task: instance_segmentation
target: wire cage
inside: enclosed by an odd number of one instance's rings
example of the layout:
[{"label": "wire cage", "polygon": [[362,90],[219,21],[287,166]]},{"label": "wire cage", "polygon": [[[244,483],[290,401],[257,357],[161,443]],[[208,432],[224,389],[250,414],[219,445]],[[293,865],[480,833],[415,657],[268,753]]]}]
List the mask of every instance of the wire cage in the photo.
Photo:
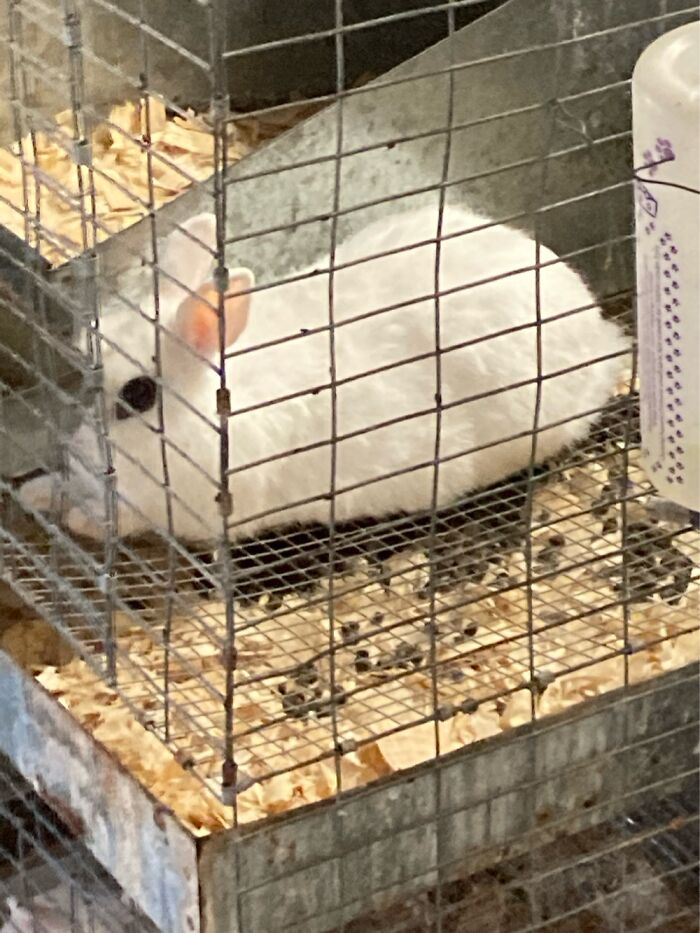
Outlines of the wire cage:
[{"label": "wire cage", "polygon": [[0,766],[0,899],[4,905],[2,933],[58,933],[71,931],[93,933],[155,933],[155,929],[147,918],[140,916],[122,901],[121,893],[112,880],[84,847],[77,843],[71,833],[6,760]]},{"label": "wire cage", "polygon": [[[181,839],[179,870],[206,877],[202,924],[208,929],[342,929],[380,902],[391,906],[376,929],[534,930],[570,909],[570,929],[641,929],[653,911],[691,922],[697,771],[689,710],[673,710],[662,674],[697,662],[699,529],[664,515],[640,460],[633,309],[634,182],[630,148],[629,83],[635,60],[654,37],[699,17],[689,0],[512,0],[304,4],[276,18],[263,0],[184,3],[8,0],[0,34],[7,52],[0,160],[0,645],[152,794],[202,845],[195,856]],[[573,731],[595,696],[619,688],[612,710],[661,698],[664,734],[683,737],[670,770],[579,821],[589,798],[573,795],[560,834],[510,822],[499,853],[461,827],[462,850],[488,848],[506,879],[503,912],[478,923],[463,904],[491,900],[493,877],[475,856],[448,890],[437,841],[434,862],[404,868],[418,900],[391,907],[392,884],[377,883],[362,910],[352,884],[317,900],[318,918],[280,896],[282,915],[268,907],[269,885],[242,882],[247,867],[214,840],[231,829],[264,848],[270,818],[308,804],[308,814],[334,801],[325,858],[335,868],[352,849],[341,811],[382,778],[406,801],[414,768],[432,769],[438,796],[424,822],[442,839],[442,765],[456,755],[465,775],[478,766],[469,751],[514,741],[536,770],[550,715]],[[569,883],[588,892],[618,853],[669,902],[643,912],[625,871],[616,882],[613,913],[585,913],[594,896],[565,905]],[[116,845],[93,839],[91,851],[127,890],[133,880]],[[628,726],[606,737],[590,781],[633,745]],[[23,741],[8,733],[0,746],[23,776],[44,774],[39,749],[18,763]],[[216,855],[236,863],[236,902],[207,915],[206,904],[224,897]],[[675,869],[659,867],[670,825],[687,829]],[[180,927],[138,884],[140,905],[163,930]],[[31,691],[17,715],[53,717]],[[32,690],[1,665],[16,698]],[[72,765],[56,750],[63,794]],[[126,845],[112,813],[109,829]]]}]

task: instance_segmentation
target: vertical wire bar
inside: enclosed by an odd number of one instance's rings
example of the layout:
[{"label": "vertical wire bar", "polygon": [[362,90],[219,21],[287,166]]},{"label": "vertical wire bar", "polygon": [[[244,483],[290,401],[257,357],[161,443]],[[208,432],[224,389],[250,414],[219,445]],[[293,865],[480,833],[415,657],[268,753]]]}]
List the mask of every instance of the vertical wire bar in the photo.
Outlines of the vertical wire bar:
[{"label": "vertical wire bar", "polygon": [[442,387],[441,283],[441,264],[445,201],[451,161],[455,88],[454,57],[454,42],[455,20],[454,7],[450,6],[447,12],[449,59],[449,71],[447,75],[447,110],[445,122],[446,129],[438,201],[433,285],[434,289],[433,310],[434,315],[435,369],[435,429],[428,547],[429,633],[429,658],[435,753],[434,761],[434,786],[436,843],[435,932],[441,933],[443,926],[442,890],[444,869],[443,858],[444,844],[442,826],[442,783],[439,762],[441,751],[439,726],[441,722],[437,651],[437,598],[436,589],[437,529],[443,408]]},{"label": "vertical wire bar", "polygon": [[328,651],[331,724],[334,753],[333,757],[336,786],[334,818],[335,850],[339,856],[336,862],[338,878],[339,918],[337,930],[341,933],[346,929],[345,914],[345,871],[342,859],[343,848],[343,813],[341,809],[343,744],[338,724],[336,653],[335,584],[336,560],[336,503],[338,414],[335,321],[335,271],[337,248],[338,216],[342,178],[342,154],[344,134],[345,57],[343,0],[334,0],[336,108],[335,131],[336,140],[334,165],[332,211],[329,234],[328,320],[329,324],[328,338],[331,415],[328,540]]},{"label": "vertical wire bar", "polygon": [[230,535],[228,521],[234,507],[229,485],[230,446],[229,433],[230,399],[226,366],[226,327],[224,303],[228,280],[225,252],[227,209],[226,210],[227,130],[229,115],[229,103],[224,55],[226,35],[226,0],[212,0],[207,7],[210,50],[211,86],[211,114],[214,148],[214,167],[213,184],[216,225],[216,258],[215,281],[217,289],[219,384],[216,401],[219,426],[219,486],[217,501],[222,520],[219,547],[226,630],[224,651],[225,679],[223,757],[221,785],[223,803],[234,807],[234,826],[238,820],[237,795],[237,764],[235,760],[234,733],[234,704],[236,657],[235,613]]},{"label": "vertical wire bar", "polygon": [[[51,603],[55,619],[62,620],[64,610],[70,613],[70,601],[58,584],[61,574],[62,543],[56,535],[52,535],[49,544],[49,556],[52,573],[50,582],[51,592]],[[65,446],[60,424],[53,425],[48,417],[50,399],[48,386],[42,379],[44,408],[49,426],[49,443],[57,446],[57,454],[46,466],[50,469],[56,469],[55,478],[65,478],[69,472]],[[42,237],[41,202],[41,184],[37,174],[39,167],[39,154],[35,127],[30,125],[29,132],[32,155],[32,172],[34,179],[35,208],[33,215],[34,246],[36,251],[37,262],[40,262]],[[45,357],[39,354],[37,329],[33,328],[34,361],[43,368],[44,358],[49,360],[46,374],[54,386],[59,383],[54,365],[54,351],[48,350]],[[65,514],[66,498],[65,484],[61,484],[59,489],[55,481],[52,485],[51,514],[59,516]],[[38,315],[45,331],[49,331],[48,321],[45,312],[45,295],[43,289],[34,289],[38,296]],[[21,119],[14,125],[18,148],[23,153]],[[26,160],[22,153],[21,160],[23,169],[22,176],[25,192],[24,207],[28,212],[28,202],[26,196]],[[22,68],[22,99],[26,101],[26,82]]]},{"label": "vertical wire bar", "polygon": [[[94,249],[97,241],[97,224],[96,201],[92,157],[87,121],[83,109],[85,95],[80,12],[74,0],[62,0],[66,43],[68,48],[72,125],[81,221],[82,255],[78,266],[82,279],[87,311],[92,320],[87,330],[88,357],[93,370],[100,371],[102,367],[99,297],[96,273],[97,265]],[[104,393],[99,392],[95,404],[95,423],[98,434],[98,446],[104,469],[104,509],[105,517],[103,561],[100,571],[100,584],[104,594],[103,633],[108,681],[115,686],[117,679],[116,648],[114,621],[114,570],[118,533],[116,478],[108,429],[108,418]],[[90,207],[86,211],[86,200]]]},{"label": "vertical wire bar", "polygon": [[[622,483],[619,488],[622,561],[622,594],[623,682],[625,687],[629,686],[629,662],[632,646],[630,642],[630,602],[631,598],[630,585],[630,566],[629,537],[629,517],[627,496],[629,477],[629,455],[631,443],[631,394],[636,380],[638,360],[637,349],[635,345],[632,361],[632,372],[625,405],[625,426],[623,440],[623,470]],[[623,718],[623,740],[625,748],[630,746],[630,732],[629,713]],[[628,878],[626,853],[623,852],[620,869],[622,880],[622,889],[626,887]],[[627,771],[625,770],[622,777],[622,793],[627,795],[628,791]],[[620,932],[624,933],[626,920],[623,912],[620,918]]]},{"label": "vertical wire bar", "polygon": [[530,696],[530,711],[532,720],[536,719],[537,711],[536,698],[537,694],[536,685],[537,680],[534,629],[534,613],[533,584],[534,578],[532,540],[532,526],[535,482],[534,475],[536,461],[542,390],[542,357],[541,276],[540,271],[541,251],[537,219],[535,225],[535,304],[536,326],[535,336],[537,369],[535,401],[533,415],[533,427],[526,485],[526,501],[523,515],[525,540],[524,553],[526,568],[526,600],[528,643],[528,665]]},{"label": "vertical wire bar", "polygon": [[[36,250],[35,276],[39,277],[42,273],[40,269],[41,233],[41,187],[37,178],[38,154],[34,129],[30,126],[30,141],[34,169],[31,173],[34,180],[34,211],[30,211],[29,182],[28,177],[30,170],[24,147],[24,123],[23,114],[27,97],[23,50],[22,18],[19,9],[22,0],[11,0],[8,10],[8,35],[10,47],[9,72],[11,100],[16,151],[21,165],[22,201],[25,243]],[[46,325],[44,291],[35,284],[32,288],[31,276],[27,276],[24,300],[27,311],[34,306],[34,295],[38,298],[42,325]],[[33,358],[36,365],[40,366],[45,356],[40,351],[40,339],[34,323],[27,321],[32,333]],[[51,582],[52,604],[58,609],[63,597],[54,581]],[[56,539],[51,539],[51,559],[54,572],[58,573]],[[45,410],[48,411],[47,403],[48,387],[44,387],[43,393]],[[54,501],[52,505],[60,511],[63,503]],[[54,486],[51,493],[54,498],[56,490]],[[47,356],[52,359],[50,351]],[[55,439],[49,435],[50,441]]]},{"label": "vertical wire bar", "polygon": [[[541,221],[546,198],[549,163],[548,156],[552,149],[556,120],[558,101],[556,97],[560,84],[561,56],[557,53],[553,79],[554,95],[548,110],[548,127],[542,159],[542,164],[537,209],[534,213],[533,233],[535,250],[535,266],[534,270],[536,381],[531,442],[526,481],[526,497],[522,515],[524,538],[524,544],[527,627],[527,637],[530,721],[536,720],[539,688],[536,664],[534,605],[534,577],[532,536],[535,484],[535,473],[539,435],[543,380],[542,304],[541,281]],[[532,775],[537,775],[537,744],[528,743],[529,770]],[[531,866],[539,862],[540,855],[537,851],[532,854],[530,861]],[[534,812],[536,800],[531,796],[527,803]],[[537,902],[537,916],[540,916],[541,908],[538,897]]]},{"label": "vertical wire bar", "polygon": [[[549,107],[549,119],[545,150],[542,159],[542,170],[539,185],[540,202],[534,214],[533,232],[535,249],[535,266],[534,270],[535,302],[536,387],[531,442],[526,481],[526,498],[523,513],[524,535],[524,553],[526,568],[526,597],[530,707],[531,720],[537,719],[537,699],[540,687],[536,663],[535,635],[534,630],[534,577],[532,538],[532,529],[537,458],[543,385],[543,357],[541,287],[542,256],[541,224],[544,213],[543,206],[545,202],[550,161],[548,157],[552,150],[558,102],[556,95],[560,85],[561,55],[557,52],[553,84],[556,94]],[[554,391],[550,385],[549,392]]]},{"label": "vertical wire bar", "polygon": [[[23,47],[21,24],[21,14],[17,11],[22,0],[12,0],[8,8],[10,51],[9,72],[14,135],[22,172],[22,203],[24,223],[24,239],[27,245],[34,245],[36,261],[33,267],[35,282],[42,276],[41,260],[41,187],[36,170],[39,161],[34,127],[29,128],[32,162],[28,163],[24,147],[24,128],[23,111],[27,106],[26,75],[23,65],[18,63],[17,59],[23,63],[24,59],[20,51]],[[34,308],[34,298],[38,299],[39,311],[42,326],[46,329],[45,298],[44,290],[32,283],[32,277],[28,276],[24,297],[26,309]],[[37,328],[27,321],[31,329],[34,364],[43,368],[44,359],[53,360],[53,355],[49,352],[44,356]],[[28,177],[30,171],[33,179],[34,210],[30,210],[29,182]],[[44,398],[47,398],[48,388],[42,381]]]},{"label": "vertical wire bar", "polygon": [[[229,279],[225,253],[227,214],[227,146],[230,105],[226,64],[224,57],[228,35],[226,0],[210,0],[207,9],[210,50],[211,83],[211,115],[214,137],[214,166],[213,186],[216,223],[216,257],[215,282],[217,289],[217,308],[219,328],[219,386],[215,405],[219,418],[219,491],[217,497],[222,520],[219,553],[221,589],[225,607],[225,641],[223,655],[225,675],[223,758],[221,777],[221,801],[232,807],[234,830],[239,824],[238,796],[239,784],[238,766],[235,757],[234,729],[235,725],[234,707],[237,663],[236,614],[232,552],[228,520],[236,507],[229,487],[230,441],[229,433],[231,408],[226,366],[226,327],[224,301]],[[235,891],[235,929],[244,931],[241,877],[241,846],[234,846],[232,881]]]},{"label": "vertical wire bar", "polygon": [[163,394],[164,374],[163,370],[160,292],[160,278],[153,167],[150,84],[149,76],[150,64],[146,31],[143,27],[146,21],[144,0],[140,0],[139,10],[142,69],[140,80],[142,93],[141,112],[144,116],[145,137],[142,141],[146,155],[148,198],[148,212],[152,261],[152,275],[154,306],[154,363],[157,387],[156,404],[156,413],[163,481],[163,493],[165,498],[167,533],[167,579],[165,599],[165,619],[163,625],[163,650],[164,656],[163,691],[164,737],[166,742],[170,742],[170,651],[175,592],[175,554],[173,543],[175,537],[169,467]]},{"label": "vertical wire bar", "polygon": [[23,42],[21,24],[22,19],[20,11],[22,0],[10,0],[8,7],[8,35],[10,51],[9,66],[10,89],[13,120],[13,126],[18,155],[22,168],[22,198],[24,225],[24,239],[27,244],[31,243],[29,219],[30,214],[28,185],[26,175],[26,158],[24,154],[23,137],[22,99],[26,98],[25,77],[21,52]]},{"label": "vertical wire bar", "polygon": [[[18,149],[21,145],[22,135],[21,131],[20,77],[24,75],[23,69],[19,63],[19,50],[21,46],[21,32],[19,28],[21,17],[18,11],[20,0],[8,0],[7,22],[9,57],[9,78],[10,100],[14,131]],[[0,574],[13,565],[12,550],[4,536],[0,545]],[[2,430],[2,442],[7,443],[9,435],[2,410],[2,393],[0,393],[0,426]],[[3,497],[2,506],[2,521],[5,515],[12,516],[13,503]],[[26,206],[26,184],[22,170],[23,200]],[[27,208],[25,205],[25,241],[27,241],[26,224]],[[21,150],[16,153],[21,160]],[[24,88],[24,80],[21,84]]]},{"label": "vertical wire bar", "polygon": [[[39,157],[35,130],[33,125],[30,129],[30,141],[32,152],[35,206],[33,216],[34,242],[38,266],[40,259],[42,237],[41,210],[41,185],[37,176]],[[50,542],[50,559],[52,572],[51,587],[51,602],[58,619],[62,614],[62,605],[69,610],[69,600],[58,585],[62,552],[59,541],[54,535]],[[35,363],[43,369],[45,360],[49,361],[46,374],[53,384],[57,386],[57,376],[52,363],[54,356],[50,349],[46,354],[41,353],[40,340],[36,328],[32,325],[32,342]],[[66,475],[67,465],[64,446],[61,441],[60,428],[57,432],[49,431],[49,443],[56,441],[58,448],[57,464],[48,464],[49,467],[58,466],[62,477]],[[63,487],[57,491],[55,482],[52,486],[52,514],[64,515],[66,504],[66,494]],[[37,315],[44,330],[48,332],[49,328],[45,310],[44,292],[41,288],[33,290],[38,298]],[[48,386],[42,379],[44,406],[44,410],[48,419],[50,399]],[[27,175],[23,170],[23,181]],[[18,144],[21,148],[22,144],[18,139]]]},{"label": "vertical wire bar", "polygon": [[622,572],[621,578],[622,586],[622,617],[623,669],[624,686],[629,686],[629,660],[632,647],[630,637],[631,605],[629,534],[629,516],[627,491],[629,487],[629,455],[632,444],[631,437],[631,423],[634,409],[632,392],[637,377],[638,353],[635,345],[632,358],[632,371],[625,401],[625,424],[623,436],[622,467],[622,483],[620,491],[620,517]]}]

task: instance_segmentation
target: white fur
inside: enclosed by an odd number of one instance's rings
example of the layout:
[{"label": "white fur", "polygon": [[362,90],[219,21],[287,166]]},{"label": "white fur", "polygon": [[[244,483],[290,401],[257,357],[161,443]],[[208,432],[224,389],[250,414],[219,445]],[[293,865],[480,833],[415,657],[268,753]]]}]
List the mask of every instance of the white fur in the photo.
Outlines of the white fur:
[{"label": "white fur", "polygon": [[[331,403],[329,384],[331,362],[328,331],[239,355],[239,351],[328,324],[328,274],[254,292],[247,325],[226,368],[234,413],[229,422],[234,510],[235,535],[242,536],[290,522],[330,519],[331,445],[295,454],[293,450],[331,438]],[[374,482],[381,477],[435,459],[435,412],[367,432],[377,423],[433,408],[436,386],[434,299],[430,298],[335,329],[336,376],[340,380],[426,353],[428,358],[337,386],[337,435],[362,432],[337,444],[335,520],[419,510],[431,504],[433,466]],[[535,326],[442,354],[443,405],[525,381],[530,384],[443,410],[442,419],[438,503],[501,479],[527,465],[530,456],[537,374]],[[442,241],[440,265],[440,324],[442,348],[536,321],[535,243],[524,234],[503,226],[492,226]],[[219,380],[213,364],[197,359],[173,338],[163,335],[165,429],[176,535],[190,539],[209,539],[222,529],[216,496],[219,458],[215,396]],[[543,375],[572,366],[577,370],[543,382],[539,422],[541,427],[603,407],[624,364],[620,357],[592,365],[588,361],[627,349],[619,327],[603,319],[597,307],[548,323],[552,316],[596,301],[578,274],[558,260],[540,271]],[[336,270],[333,283],[335,324],[373,310],[432,295],[435,288],[435,243]],[[120,500],[119,529],[121,535],[167,525],[159,437],[147,426],[156,424],[155,410],[110,425]],[[346,241],[337,251],[336,265],[436,238],[437,210],[428,209],[381,219]],[[103,489],[77,461],[86,461],[99,474],[102,468],[92,429],[85,425],[73,440],[74,471],[66,493],[74,506],[67,519],[75,531],[101,536]],[[104,336],[153,374],[153,326],[131,311],[104,318]],[[177,232],[168,241],[161,261],[187,288],[196,289],[211,273],[212,257]],[[536,459],[540,462],[585,435],[593,417],[588,414],[539,434]],[[141,369],[103,342],[107,404],[112,411],[119,387]],[[462,209],[446,208],[442,235],[481,227],[488,221]],[[162,323],[171,325],[184,292],[169,283],[161,292]],[[40,478],[23,486],[24,501],[36,508],[47,507],[48,478]],[[213,248],[213,220],[198,216],[188,228]],[[245,409],[300,391],[305,395],[245,413]],[[551,251],[541,248],[541,264],[557,259]],[[203,417],[189,412],[178,395],[189,402]],[[314,497],[323,497],[305,505],[293,504]],[[477,446],[484,449],[451,459]],[[278,459],[243,468],[280,454]],[[463,287],[493,277],[488,283]]]}]

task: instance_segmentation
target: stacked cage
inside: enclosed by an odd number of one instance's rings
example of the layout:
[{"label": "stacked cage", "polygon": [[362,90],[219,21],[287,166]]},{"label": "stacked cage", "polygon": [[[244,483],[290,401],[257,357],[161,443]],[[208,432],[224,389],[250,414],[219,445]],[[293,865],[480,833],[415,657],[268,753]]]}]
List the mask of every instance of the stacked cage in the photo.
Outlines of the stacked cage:
[{"label": "stacked cage", "polygon": [[[46,827],[61,826],[70,864],[59,873],[74,898],[111,874],[125,904],[164,930],[692,930],[697,892],[697,528],[664,518],[640,459],[634,327],[634,194],[628,85],[636,59],[653,38],[697,18],[697,5],[683,0],[513,0],[303,4],[284,14],[264,0],[211,0],[191,3],[7,0],[2,29],[7,93],[0,115],[0,569],[0,692],[11,717],[0,729],[8,786],[37,815],[29,833],[41,853]],[[8,847],[10,924],[32,909],[24,859]],[[108,905],[92,927],[73,905],[65,929],[112,929]],[[669,259],[680,282],[686,257]],[[658,231],[670,255],[672,234]]]},{"label": "stacked cage", "polygon": [[71,833],[6,760],[0,766],[0,852],[2,856],[2,871],[0,875],[0,893],[7,916],[1,929],[5,933],[54,933],[73,931],[88,931],[96,933],[147,933],[156,929],[146,919],[131,912],[123,902],[121,892],[88,851],[75,840],[75,826]]}]

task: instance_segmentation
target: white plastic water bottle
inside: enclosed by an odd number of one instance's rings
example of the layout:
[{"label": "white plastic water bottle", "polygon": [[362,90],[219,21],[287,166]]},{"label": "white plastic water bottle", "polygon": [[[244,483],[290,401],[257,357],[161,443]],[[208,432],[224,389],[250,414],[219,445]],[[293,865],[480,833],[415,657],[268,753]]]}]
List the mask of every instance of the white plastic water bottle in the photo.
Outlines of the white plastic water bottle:
[{"label": "white plastic water bottle", "polygon": [[696,513],[700,510],[700,23],[696,22],[675,29],[656,40],[639,57],[632,80],[633,131],[636,201],[637,296],[642,457],[645,466],[660,495]]}]

